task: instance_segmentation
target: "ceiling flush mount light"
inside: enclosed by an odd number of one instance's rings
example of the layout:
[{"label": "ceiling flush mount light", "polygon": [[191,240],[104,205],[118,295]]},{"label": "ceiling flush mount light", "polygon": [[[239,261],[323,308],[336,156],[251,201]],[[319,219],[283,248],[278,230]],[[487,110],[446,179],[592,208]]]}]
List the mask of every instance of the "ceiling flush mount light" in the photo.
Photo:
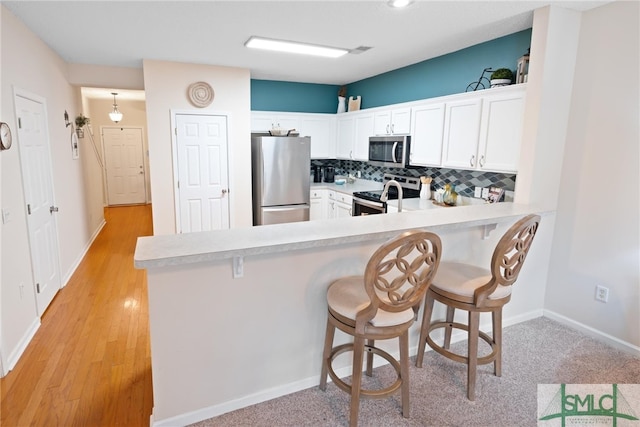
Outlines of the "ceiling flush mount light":
[{"label": "ceiling flush mount light", "polygon": [[387,3],[390,7],[397,8],[403,8],[409,6],[412,2],[413,4],[413,0],[388,0]]},{"label": "ceiling flush mount light", "polygon": [[118,109],[118,107],[116,101],[116,97],[117,93],[110,93],[114,96],[113,111],[109,113],[109,117],[113,122],[117,123],[122,120],[123,115]]},{"label": "ceiling flush mount light", "polygon": [[350,50],[345,49],[323,46],[290,41],[271,39],[253,36],[251,36],[245,44],[246,47],[283,52],[311,55],[335,58],[339,57],[348,53]]}]

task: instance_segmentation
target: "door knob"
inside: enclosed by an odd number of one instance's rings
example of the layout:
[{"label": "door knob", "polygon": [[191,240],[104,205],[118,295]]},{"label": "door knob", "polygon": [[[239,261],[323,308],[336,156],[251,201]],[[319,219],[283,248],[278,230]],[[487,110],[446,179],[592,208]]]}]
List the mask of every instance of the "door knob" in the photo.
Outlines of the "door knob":
[{"label": "door knob", "polygon": [[229,191],[226,189],[222,189],[221,191],[223,196]]},{"label": "door knob", "polygon": [[57,212],[58,212],[59,208],[58,210],[58,207],[54,206],[50,206],[50,213]]}]

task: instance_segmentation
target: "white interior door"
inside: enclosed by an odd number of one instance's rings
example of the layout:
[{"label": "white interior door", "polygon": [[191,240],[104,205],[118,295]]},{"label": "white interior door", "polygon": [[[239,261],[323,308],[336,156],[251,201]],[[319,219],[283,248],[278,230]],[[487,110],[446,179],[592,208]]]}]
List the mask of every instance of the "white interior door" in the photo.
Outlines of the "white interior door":
[{"label": "white interior door", "polygon": [[43,101],[33,100],[18,94],[15,98],[16,114],[18,118],[18,140],[23,178],[32,267],[36,291],[37,314],[42,315],[61,286],[57,229],[55,215],[56,208],[54,202],[53,181],[46,116],[46,109]]},{"label": "white interior door", "polygon": [[176,114],[176,132],[178,212],[178,233],[214,230],[229,228],[228,175],[227,140],[227,116]]},{"label": "white interior door", "polygon": [[102,133],[105,161],[108,205],[142,204],[146,202],[144,156],[142,133],[142,128],[103,128]]}]

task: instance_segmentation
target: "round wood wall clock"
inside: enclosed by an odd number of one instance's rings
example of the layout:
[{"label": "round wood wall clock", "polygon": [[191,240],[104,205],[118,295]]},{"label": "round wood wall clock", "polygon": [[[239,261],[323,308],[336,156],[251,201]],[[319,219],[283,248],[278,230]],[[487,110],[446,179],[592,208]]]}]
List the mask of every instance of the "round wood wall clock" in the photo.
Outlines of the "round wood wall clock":
[{"label": "round wood wall clock", "polygon": [[188,88],[187,92],[190,102],[195,106],[201,108],[206,107],[212,103],[214,97],[214,93],[212,87],[208,83],[204,82],[197,82],[192,84]]},{"label": "round wood wall clock", "polygon": [[10,128],[8,124],[4,122],[0,122],[0,150],[6,150],[10,148],[12,144],[12,136]]}]

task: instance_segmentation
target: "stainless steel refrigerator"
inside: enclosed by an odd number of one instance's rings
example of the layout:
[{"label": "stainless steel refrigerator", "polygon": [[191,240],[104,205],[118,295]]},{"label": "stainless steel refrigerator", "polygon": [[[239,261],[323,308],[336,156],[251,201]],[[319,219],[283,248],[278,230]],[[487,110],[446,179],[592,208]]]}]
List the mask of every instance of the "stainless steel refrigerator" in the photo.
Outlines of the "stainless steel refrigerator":
[{"label": "stainless steel refrigerator", "polygon": [[253,225],[276,224],[309,220],[310,194],[310,137],[272,136],[264,136],[252,133],[251,149],[252,159]]}]

